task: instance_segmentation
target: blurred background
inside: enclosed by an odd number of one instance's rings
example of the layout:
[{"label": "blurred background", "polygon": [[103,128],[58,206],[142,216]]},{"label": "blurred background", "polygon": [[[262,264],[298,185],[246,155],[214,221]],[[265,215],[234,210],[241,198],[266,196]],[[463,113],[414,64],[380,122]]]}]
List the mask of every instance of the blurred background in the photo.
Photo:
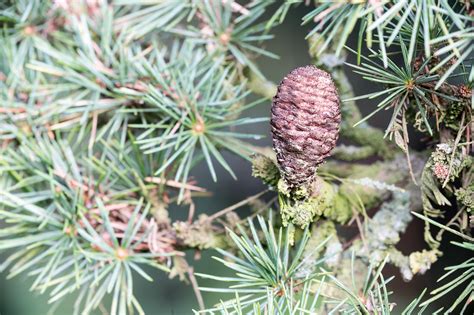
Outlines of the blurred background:
[{"label": "blurred background", "polygon": [[[213,213],[242,200],[265,189],[261,182],[251,176],[251,164],[227,153],[226,158],[238,177],[238,182],[234,181],[226,171],[219,169],[218,182],[214,183],[210,177],[206,164],[203,162],[194,169],[193,176],[199,183],[213,193],[212,197],[195,200],[198,213]],[[258,63],[263,73],[272,81],[278,82],[292,69],[310,63],[307,43],[304,39],[310,27],[300,26],[301,17],[307,12],[307,8],[301,6],[291,11],[284,24],[274,29],[275,38],[266,44],[266,48],[280,56],[279,60],[260,58]],[[176,279],[168,279],[167,274],[149,268],[148,273],[154,278],[154,282],[148,282],[138,277],[135,278],[135,292],[147,314],[192,314],[192,308],[197,309],[197,303],[191,286]],[[385,271],[386,276],[396,275],[395,279],[389,284],[389,288],[394,292],[391,300],[397,304],[394,314],[398,314],[411,300],[419,295],[424,288],[435,288],[437,279],[444,273],[443,266],[459,263],[465,260],[467,252],[461,254],[455,248],[455,253],[449,252],[446,238],[441,250],[445,253],[426,275],[416,275],[412,281],[407,283],[402,280],[398,269],[388,267]],[[26,275],[7,280],[4,272],[0,277],[0,315],[46,315],[52,306],[47,303],[47,295],[34,295],[28,290],[31,283]],[[415,217],[397,247],[405,253],[426,248],[423,238],[423,223]],[[218,263],[212,259],[212,255],[217,255],[216,251],[205,251],[199,260],[193,260],[193,253],[188,253],[188,262],[193,265],[196,272],[225,275],[226,270]],[[245,127],[245,132],[262,134],[264,138],[255,144],[271,146],[270,129],[268,123]],[[357,95],[373,92],[373,86],[348,70],[349,77]],[[269,117],[271,102],[267,101],[246,112],[247,116],[260,117]],[[391,113],[383,112],[369,120],[370,124],[383,129],[387,126]],[[56,309],[54,314],[71,314],[74,297],[63,301]],[[207,307],[217,303],[222,296],[203,293]],[[358,104],[363,114],[369,114],[376,104],[365,101]],[[187,208],[177,208],[171,214],[176,219],[185,219],[187,215]],[[421,144],[415,133],[412,144],[415,148]],[[199,285],[212,286],[212,282],[198,279]],[[348,62],[355,62],[354,56],[348,56]],[[354,47],[355,37],[353,36],[350,46]],[[240,213],[244,214],[248,210],[243,208]],[[0,261],[4,260],[6,256],[0,256]],[[450,301],[452,297],[447,297],[445,301]],[[99,310],[95,314],[103,314]]]}]

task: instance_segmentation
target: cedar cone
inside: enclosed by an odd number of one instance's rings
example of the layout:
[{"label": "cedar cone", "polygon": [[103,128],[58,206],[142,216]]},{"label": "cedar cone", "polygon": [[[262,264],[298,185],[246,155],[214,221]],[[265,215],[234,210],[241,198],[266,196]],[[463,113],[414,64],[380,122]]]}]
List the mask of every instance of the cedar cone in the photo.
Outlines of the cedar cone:
[{"label": "cedar cone", "polygon": [[281,172],[289,188],[295,188],[311,184],[315,177],[316,168],[330,153],[335,146],[338,136],[341,117],[338,94],[335,86],[329,74],[313,66],[304,66],[296,69],[289,73],[282,81],[278,87],[278,91],[273,99],[271,123],[273,141],[273,145]]}]

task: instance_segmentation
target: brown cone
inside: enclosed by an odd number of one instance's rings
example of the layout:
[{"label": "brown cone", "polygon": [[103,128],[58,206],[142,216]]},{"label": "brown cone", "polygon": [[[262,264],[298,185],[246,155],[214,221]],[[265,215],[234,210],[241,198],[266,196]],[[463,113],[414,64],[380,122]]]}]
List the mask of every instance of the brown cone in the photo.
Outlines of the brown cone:
[{"label": "brown cone", "polygon": [[281,171],[288,185],[292,188],[308,184],[313,181],[317,167],[330,153],[335,146],[338,136],[341,117],[337,90],[329,74],[313,66],[306,66],[295,69],[286,76],[280,84],[276,95],[273,100],[271,124],[273,139],[273,145]]}]

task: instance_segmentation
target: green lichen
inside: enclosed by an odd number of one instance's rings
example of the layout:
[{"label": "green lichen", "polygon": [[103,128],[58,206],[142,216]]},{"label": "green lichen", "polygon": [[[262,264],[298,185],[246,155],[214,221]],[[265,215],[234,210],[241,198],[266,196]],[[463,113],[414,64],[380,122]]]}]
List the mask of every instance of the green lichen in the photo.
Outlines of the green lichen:
[{"label": "green lichen", "polygon": [[380,209],[370,220],[367,224],[364,239],[356,240],[353,245],[356,255],[368,261],[373,264],[379,264],[388,256],[388,262],[398,267],[404,279],[408,281],[412,279],[413,273],[409,266],[409,259],[400,252],[395,246],[399,243],[401,234],[404,233],[412,218],[410,211],[410,195],[409,193],[382,183],[379,186],[392,191],[392,199],[382,205]]},{"label": "green lichen", "polygon": [[155,219],[158,224],[170,224],[170,220],[168,211],[164,202],[155,200],[154,198],[153,203],[154,207],[153,207],[151,212],[153,215]]},{"label": "green lichen", "polygon": [[372,208],[380,204],[385,198],[388,195],[374,188],[358,184],[354,180],[365,178],[374,178],[382,182],[389,184],[393,184],[403,179],[403,174],[392,172],[388,169],[386,164],[381,162],[376,162],[369,166],[365,165],[358,165],[353,167],[351,176],[347,177],[348,180],[342,183],[339,188],[339,194],[349,200],[354,200],[355,195],[358,197],[366,209]]},{"label": "green lichen", "polygon": [[434,249],[432,250],[423,250],[419,252],[414,252],[409,255],[409,262],[411,270],[415,274],[420,273],[418,274],[423,274],[430,269],[432,264],[436,262],[441,253],[439,250]]},{"label": "green lichen", "polygon": [[182,281],[186,281],[187,279],[187,275],[189,271],[189,266],[185,258],[181,256],[173,256],[172,258],[173,262],[173,266],[170,271],[169,276],[170,280],[178,276],[179,280]]},{"label": "green lichen", "polygon": [[200,249],[214,248],[222,246],[222,239],[215,234],[210,220],[208,220],[208,216],[204,214],[201,214],[196,222],[190,225],[189,223],[180,221],[175,222],[173,225],[174,233],[175,231],[177,237],[184,246]]},{"label": "green lichen", "polygon": [[374,148],[370,146],[362,146],[362,147],[350,145],[343,145],[343,144],[336,147],[332,152],[332,156],[338,159],[346,161],[354,161],[363,159],[368,158],[375,154]]},{"label": "green lichen", "polygon": [[303,229],[313,222],[321,218],[328,219],[342,224],[347,222],[352,216],[352,208],[350,203],[346,196],[338,194],[337,186],[325,181],[320,178],[316,178],[314,185],[314,193],[308,198],[299,200],[291,199],[286,195],[280,194],[281,213],[283,225],[285,226],[291,223]]},{"label": "green lichen", "polygon": [[[443,144],[438,144],[436,150],[432,153],[430,161],[432,171],[435,176],[440,182],[444,182],[446,179],[450,182],[454,182],[459,177],[462,170],[472,165],[472,161],[470,157],[463,157],[457,148],[456,149],[452,143],[441,143]],[[457,150],[454,153],[453,150]]]},{"label": "green lichen", "polygon": [[352,213],[348,200],[345,196],[338,196],[336,186],[317,178],[311,187],[301,186],[295,189],[291,189],[280,175],[278,168],[274,160],[264,155],[256,155],[253,159],[253,176],[262,179],[263,182],[277,189],[279,195],[280,205],[280,209],[283,225],[287,227],[290,223],[303,229],[306,227],[318,217],[325,217],[338,222],[343,223],[349,219]]},{"label": "green lichen", "polygon": [[474,183],[470,183],[472,184],[465,188],[460,188],[455,191],[455,193],[456,199],[458,203],[465,206],[468,213],[474,213]]},{"label": "green lichen", "polygon": [[[277,187],[279,193],[285,196],[290,199],[297,200],[303,200],[303,201],[309,197],[313,188],[306,185],[302,185],[297,187],[290,187],[287,183],[282,177],[278,182]],[[313,183],[311,183],[312,187]]]},{"label": "green lichen", "polygon": [[353,127],[345,129],[341,129],[341,135],[346,137],[358,144],[364,146],[371,146],[374,150],[375,154],[385,159],[391,159],[394,155],[394,151],[391,147],[386,141],[383,136],[383,132],[373,127],[360,125],[357,127]]},{"label": "green lichen", "polygon": [[244,74],[248,79],[247,83],[247,87],[253,92],[258,95],[262,96],[267,99],[272,99],[277,92],[277,86],[272,82],[267,80],[260,75],[259,75],[249,67],[244,68]]},{"label": "green lichen", "polygon": [[443,113],[442,114],[441,120],[444,124],[447,127],[455,131],[459,130],[460,126],[461,116],[465,109],[465,104],[462,102],[450,102]]},{"label": "green lichen", "polygon": [[252,176],[261,179],[264,183],[273,187],[277,186],[280,179],[280,172],[274,160],[267,156],[261,154],[257,154],[253,156],[252,163]]},{"label": "green lichen", "polygon": [[400,272],[402,276],[403,280],[408,281],[412,280],[414,274],[410,268],[409,263],[409,257],[404,255],[403,254],[403,253],[394,247],[390,247],[385,253],[389,258],[390,263],[398,268],[399,268]]},{"label": "green lichen", "polygon": [[280,211],[283,225],[287,226],[291,223],[303,229],[307,227],[313,221],[315,217],[318,212],[318,204],[311,199],[300,201],[293,201],[290,199],[286,198],[282,195],[280,195]]},{"label": "green lichen", "polygon": [[[426,163],[422,174],[421,185],[423,207],[423,211],[426,216],[433,218],[437,218],[444,215],[443,206],[451,206],[451,201],[447,198],[454,194],[460,206],[465,205],[469,211],[472,211],[472,188],[468,188],[472,185],[472,180],[468,179],[471,173],[472,175],[473,157],[462,154],[460,149],[451,142],[438,144],[436,149],[431,155],[429,159]],[[425,223],[425,239],[433,250],[439,247],[443,230],[439,232],[436,236],[432,236],[430,224]],[[462,183],[463,187],[455,188],[458,182]]]}]

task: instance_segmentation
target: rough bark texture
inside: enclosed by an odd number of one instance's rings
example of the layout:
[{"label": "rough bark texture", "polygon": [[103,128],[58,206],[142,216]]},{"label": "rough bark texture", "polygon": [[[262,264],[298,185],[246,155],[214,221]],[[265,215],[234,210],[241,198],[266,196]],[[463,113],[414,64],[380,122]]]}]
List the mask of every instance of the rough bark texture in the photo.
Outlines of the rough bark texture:
[{"label": "rough bark texture", "polygon": [[296,69],[289,73],[282,81],[278,87],[278,91],[273,100],[271,124],[273,139],[273,145],[282,174],[286,182],[291,188],[298,187],[311,183],[314,178],[317,166],[327,157],[335,146],[338,136],[341,117],[338,94],[334,83],[328,73],[313,66],[305,66]]}]

